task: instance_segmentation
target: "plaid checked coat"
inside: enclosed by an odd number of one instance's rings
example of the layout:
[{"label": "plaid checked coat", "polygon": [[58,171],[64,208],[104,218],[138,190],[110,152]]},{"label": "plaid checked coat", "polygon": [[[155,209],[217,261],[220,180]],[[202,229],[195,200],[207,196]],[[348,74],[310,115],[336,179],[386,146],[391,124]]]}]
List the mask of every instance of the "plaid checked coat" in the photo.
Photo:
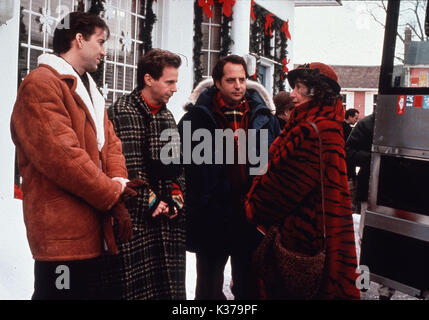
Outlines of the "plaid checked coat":
[{"label": "plaid checked coat", "polygon": [[[165,300],[186,298],[185,287],[185,222],[184,211],[180,212],[179,216],[171,220],[164,216],[154,219],[148,212],[149,187],[143,187],[138,190],[138,195],[127,202],[127,206],[133,222],[133,237],[131,241],[120,245],[118,255],[109,257],[108,269],[106,278],[110,288],[120,293],[122,299],[160,299]],[[177,170],[172,170],[159,161],[160,151],[163,145],[159,139],[161,131],[168,128],[176,130],[176,124],[172,114],[164,105],[154,116],[141,97],[139,89],[135,89],[131,94],[122,96],[108,111],[109,118],[112,122],[117,136],[121,139],[127,168],[129,175],[129,179],[143,179],[148,181],[152,190],[166,202],[171,195],[172,183],[178,184],[183,192],[185,187],[181,167]]]}]

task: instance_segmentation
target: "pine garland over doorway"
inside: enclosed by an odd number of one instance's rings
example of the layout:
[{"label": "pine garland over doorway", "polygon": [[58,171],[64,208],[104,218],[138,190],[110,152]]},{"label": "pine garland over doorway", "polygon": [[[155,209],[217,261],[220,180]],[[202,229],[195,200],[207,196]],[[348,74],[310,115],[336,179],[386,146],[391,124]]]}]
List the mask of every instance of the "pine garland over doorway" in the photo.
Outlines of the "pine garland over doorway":
[{"label": "pine garland over doorway", "polygon": [[[203,7],[199,4],[202,2],[209,2],[204,0],[194,0],[194,38],[193,36],[194,43],[193,53],[194,71],[194,87],[202,80],[203,76],[201,60],[202,50],[203,41],[202,40],[203,36],[202,31],[203,13]],[[233,19],[232,14],[227,17],[222,9],[223,15],[222,13],[221,32],[220,57],[228,56],[231,52],[230,50],[233,43],[231,36],[231,23]],[[217,0],[212,1],[216,1],[224,5],[226,4]]]},{"label": "pine garland over doorway", "polygon": [[[285,23],[288,29],[288,23],[282,20],[252,1],[249,50],[257,59],[257,65],[260,66],[261,57],[265,57],[274,61],[275,61],[274,70],[273,95],[285,89],[285,84],[284,84],[287,72],[287,39],[288,41],[287,34],[290,38],[289,30],[286,31]],[[274,48],[271,44],[271,41],[274,36]]]}]

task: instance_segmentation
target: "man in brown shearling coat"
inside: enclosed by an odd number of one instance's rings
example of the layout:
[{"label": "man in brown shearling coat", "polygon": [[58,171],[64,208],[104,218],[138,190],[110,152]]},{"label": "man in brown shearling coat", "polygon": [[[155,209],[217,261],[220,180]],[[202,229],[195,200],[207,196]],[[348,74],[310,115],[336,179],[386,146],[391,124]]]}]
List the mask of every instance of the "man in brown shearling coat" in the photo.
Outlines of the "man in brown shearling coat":
[{"label": "man in brown shearling coat", "polygon": [[101,59],[105,56],[104,43],[109,30],[104,21],[98,17],[87,13],[73,12],[61,22],[63,27],[68,18],[69,27],[55,29],[53,44],[55,54],[43,54],[38,59],[38,68],[32,71],[21,84],[11,120],[12,138],[17,148],[19,167],[22,178],[24,219],[30,248],[35,260],[35,290],[32,299],[84,299],[101,298],[92,286],[100,269],[99,258],[107,245],[110,252],[116,252],[112,229],[112,216],[117,223],[121,241],[131,239],[132,229],[130,217],[124,206],[119,206],[127,181],[127,173],[121,145],[106,114],[104,100],[88,72],[96,71]]}]

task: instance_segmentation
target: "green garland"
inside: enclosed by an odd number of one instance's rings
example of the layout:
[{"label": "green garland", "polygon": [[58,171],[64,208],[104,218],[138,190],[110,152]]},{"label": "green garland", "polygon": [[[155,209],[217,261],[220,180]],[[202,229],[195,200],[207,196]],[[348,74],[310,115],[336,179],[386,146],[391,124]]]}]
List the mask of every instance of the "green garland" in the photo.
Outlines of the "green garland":
[{"label": "green garland", "polygon": [[221,44],[220,57],[224,57],[230,54],[231,53],[230,49],[233,43],[233,41],[230,34],[231,24],[233,19],[231,14],[230,18],[225,16],[226,15],[222,15],[221,34]]},{"label": "green garland", "polygon": [[260,65],[260,57],[265,57],[273,60],[277,62],[274,67],[274,74],[273,93],[275,94],[280,91],[285,90],[285,85],[284,83],[286,76],[283,70],[283,65],[282,63],[283,59],[287,59],[287,39],[284,33],[281,31],[284,21],[275,16],[271,28],[275,35],[274,54],[272,54],[273,48],[271,45],[272,36],[265,34],[265,22],[266,16],[269,12],[256,4],[254,4],[253,9],[256,20],[251,22],[250,31],[250,39],[249,46],[250,52],[254,54],[257,58],[257,65]]},{"label": "green garland", "polygon": [[194,1],[194,35],[193,39],[194,43],[193,53],[194,73],[194,81],[193,88],[203,79],[202,73],[201,58],[202,50],[202,25],[203,17],[202,8],[198,4],[198,0]]},{"label": "green garland", "polygon": [[153,0],[147,0],[146,7],[146,12],[144,26],[143,30],[141,30],[141,39],[143,43],[140,46],[140,54],[142,54],[152,49],[152,32],[154,23],[157,21],[157,18],[153,11],[152,4],[153,6]]},{"label": "green garland", "polygon": [[[100,15],[101,12],[104,11],[104,4],[105,0],[91,0],[91,6],[89,10],[87,11],[89,12],[96,15]],[[80,7],[83,3],[83,1],[79,1],[79,5]]]},{"label": "green garland", "polygon": [[[198,0],[194,0],[194,38],[193,36],[194,43],[193,53],[194,71],[194,88],[203,78],[202,73],[201,58],[203,41],[202,40],[202,31],[203,13],[202,9],[198,4]],[[220,57],[228,56],[231,52],[231,46],[233,43],[230,30],[231,29],[232,15],[229,18],[222,14],[221,31]]]}]

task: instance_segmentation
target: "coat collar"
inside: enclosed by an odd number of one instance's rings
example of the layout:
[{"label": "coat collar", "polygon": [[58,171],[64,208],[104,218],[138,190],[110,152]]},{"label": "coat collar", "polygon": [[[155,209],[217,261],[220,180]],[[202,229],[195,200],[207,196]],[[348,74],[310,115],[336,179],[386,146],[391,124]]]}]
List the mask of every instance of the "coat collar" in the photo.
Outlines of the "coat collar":
[{"label": "coat collar", "polygon": [[69,79],[73,80],[73,84],[70,90],[77,94],[84,103],[89,114],[95,126],[98,148],[100,152],[105,143],[104,128],[104,124],[105,102],[103,97],[98,90],[93,78],[88,74],[91,98],[80,77],[68,62],[54,54],[43,54],[38,57],[38,65],[46,65],[52,68],[60,75],[60,79]]},{"label": "coat collar", "polygon": [[[139,109],[147,116],[151,118],[155,117],[152,113],[149,107],[141,96],[141,89],[135,88],[130,94],[130,96],[133,100],[132,106],[136,106]],[[163,103],[159,112],[161,112],[167,109],[167,105]]]},{"label": "coat collar", "polygon": [[[263,100],[265,104],[271,111],[275,111],[275,106],[272,99],[266,89],[262,85],[255,81],[247,80],[246,83],[246,91],[254,90],[260,95]],[[203,92],[214,85],[213,79],[210,77],[200,82],[197,86],[192,92],[188,100],[184,105],[184,109],[188,109],[190,105],[195,105],[198,99]]]}]

